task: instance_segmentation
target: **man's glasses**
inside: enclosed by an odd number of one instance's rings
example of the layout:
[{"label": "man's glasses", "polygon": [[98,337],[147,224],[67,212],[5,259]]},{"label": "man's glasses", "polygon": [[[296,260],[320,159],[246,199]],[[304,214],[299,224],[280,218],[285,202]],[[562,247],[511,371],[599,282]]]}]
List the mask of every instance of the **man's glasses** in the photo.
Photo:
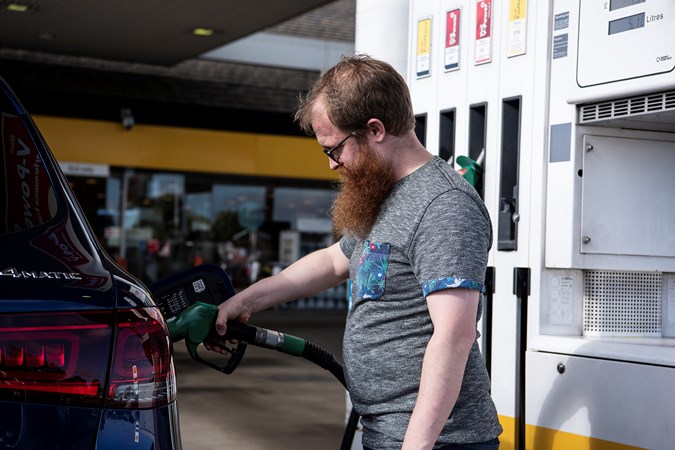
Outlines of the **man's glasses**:
[{"label": "man's glasses", "polygon": [[329,149],[325,148],[323,148],[323,152],[331,159],[338,164],[341,164],[341,162],[333,153],[343,145],[348,139],[354,135],[353,133],[350,133],[342,140],[336,145],[333,147]]}]

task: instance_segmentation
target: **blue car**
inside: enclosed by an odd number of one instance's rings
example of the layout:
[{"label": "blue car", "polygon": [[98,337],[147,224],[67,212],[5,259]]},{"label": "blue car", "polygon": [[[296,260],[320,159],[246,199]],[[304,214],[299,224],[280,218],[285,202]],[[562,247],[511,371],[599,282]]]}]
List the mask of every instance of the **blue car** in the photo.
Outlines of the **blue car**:
[{"label": "blue car", "polygon": [[54,158],[31,118],[6,83],[0,78],[0,351],[0,449],[134,449],[177,450],[181,448],[176,401],[176,385],[172,346],[165,321],[146,287],[118,267],[99,245]]}]

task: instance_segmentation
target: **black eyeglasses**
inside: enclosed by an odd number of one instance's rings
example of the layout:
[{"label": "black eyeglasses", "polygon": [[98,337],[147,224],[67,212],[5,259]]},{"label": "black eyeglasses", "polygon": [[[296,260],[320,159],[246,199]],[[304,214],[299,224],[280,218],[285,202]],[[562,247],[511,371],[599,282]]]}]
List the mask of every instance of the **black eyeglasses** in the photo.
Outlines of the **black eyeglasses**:
[{"label": "black eyeglasses", "polygon": [[354,135],[354,133],[350,133],[342,140],[339,143],[333,147],[329,149],[325,148],[323,148],[323,152],[331,159],[338,164],[341,164],[341,162],[333,153],[345,143],[348,139]]}]

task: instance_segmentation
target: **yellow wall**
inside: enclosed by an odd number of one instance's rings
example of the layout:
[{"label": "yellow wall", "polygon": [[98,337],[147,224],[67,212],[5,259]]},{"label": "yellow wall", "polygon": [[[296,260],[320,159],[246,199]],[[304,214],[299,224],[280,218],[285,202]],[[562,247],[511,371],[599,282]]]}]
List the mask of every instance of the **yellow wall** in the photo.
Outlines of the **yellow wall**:
[{"label": "yellow wall", "polygon": [[337,177],[329,168],[329,163],[315,139],[308,137],[296,137],[146,125],[136,125],[130,130],[125,130],[120,123],[46,116],[32,116],[58,161],[107,164],[114,166],[168,170],[223,173],[228,174],[325,180],[332,180]]}]

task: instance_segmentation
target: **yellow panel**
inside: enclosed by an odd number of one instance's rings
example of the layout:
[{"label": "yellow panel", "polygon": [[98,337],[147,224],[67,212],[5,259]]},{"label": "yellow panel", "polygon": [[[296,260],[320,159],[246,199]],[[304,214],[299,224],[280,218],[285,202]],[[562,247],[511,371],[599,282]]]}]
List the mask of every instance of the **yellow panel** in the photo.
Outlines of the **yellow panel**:
[{"label": "yellow panel", "polygon": [[418,21],[417,36],[417,56],[425,55],[429,55],[431,50],[431,18],[426,18]]},{"label": "yellow panel", "polygon": [[336,174],[329,169],[329,162],[314,139],[309,137],[295,137],[147,125],[140,124],[127,131],[119,123],[113,122],[43,116],[34,116],[35,121],[57,159],[63,161],[106,164],[114,166],[167,170],[225,173],[243,175],[328,180],[336,180]]},{"label": "yellow panel", "polygon": [[[637,450],[640,448],[603,440],[542,427],[527,425],[525,430],[526,434],[525,449],[530,450]],[[501,443],[500,450],[515,450],[515,442],[516,424],[514,418],[500,415],[499,420],[504,430],[500,438]]]},{"label": "yellow panel", "polygon": [[527,0],[510,0],[510,10],[509,21],[512,21],[525,18],[527,15]]}]

